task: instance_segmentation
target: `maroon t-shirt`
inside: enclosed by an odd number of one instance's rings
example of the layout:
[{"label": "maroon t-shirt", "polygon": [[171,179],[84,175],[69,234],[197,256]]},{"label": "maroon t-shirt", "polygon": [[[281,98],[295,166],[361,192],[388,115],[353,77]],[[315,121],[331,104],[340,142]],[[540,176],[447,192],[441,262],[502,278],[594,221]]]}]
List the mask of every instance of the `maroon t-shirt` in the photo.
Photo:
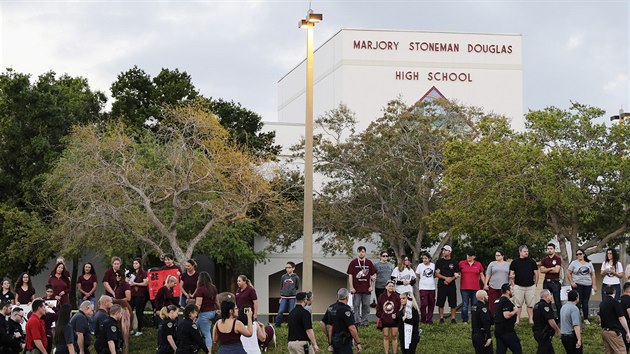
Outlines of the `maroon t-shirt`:
[{"label": "maroon t-shirt", "polygon": [[216,311],[215,310],[216,297],[218,292],[215,286],[211,285],[210,289],[208,289],[204,286],[199,286],[196,290],[194,294],[194,298],[200,297],[202,298],[202,302],[199,313],[200,312]]},{"label": "maroon t-shirt", "polygon": [[352,284],[354,288],[356,293],[370,293],[369,289],[370,285],[370,279],[372,275],[376,274],[376,269],[373,264],[369,259],[365,258],[359,262],[359,258],[354,258],[349,264],[347,270],[347,274],[352,276]]},{"label": "maroon t-shirt", "polygon": [[[541,261],[541,265],[547,268],[552,268],[558,265],[561,266],[561,259],[559,256],[555,255],[551,258],[549,256],[545,256]],[[545,280],[559,280],[559,273],[552,273],[548,272],[550,273],[545,273]]]},{"label": "maroon t-shirt", "polygon": [[239,308],[249,307],[253,309],[254,300],[257,300],[256,290],[252,287],[248,285],[243,289],[239,288],[235,294],[236,300],[236,306]]},{"label": "maroon t-shirt", "polygon": [[183,283],[183,287],[186,292],[191,294],[194,293],[197,286],[197,282],[199,277],[199,273],[195,272],[194,274],[190,275],[186,272],[182,272],[180,279]]},{"label": "maroon t-shirt", "polygon": [[[131,287],[131,296],[134,297],[148,297],[148,286],[139,286],[135,285]],[[134,282],[137,283],[142,283],[147,277],[147,272],[145,271],[142,271],[133,273],[135,276]]]},{"label": "maroon t-shirt", "polygon": [[[111,268],[110,268],[105,271],[105,272],[103,276],[102,281],[103,284],[108,283],[113,290],[116,285],[116,275],[115,271]],[[113,295],[108,293],[106,290],[107,295]]]},{"label": "maroon t-shirt", "polygon": [[[85,279],[84,275],[80,275],[77,280],[78,287],[83,291],[87,292],[88,293],[92,290],[94,285],[98,282],[97,277],[93,274],[88,274],[90,278],[86,279]],[[84,297],[83,293],[76,294],[82,298]],[[93,294],[92,292],[91,296],[95,296],[94,292]]]},{"label": "maroon t-shirt", "polygon": [[170,289],[166,286],[162,286],[158,291],[154,299],[155,309],[158,311],[164,307],[169,305],[173,305],[178,306],[178,299],[174,297],[173,289]]},{"label": "maroon t-shirt", "polygon": [[161,270],[168,270],[175,269],[179,271],[181,277],[182,271],[181,273],[181,268],[177,265],[175,264],[171,266],[165,266],[167,265],[162,266]]},{"label": "maroon t-shirt", "polygon": [[17,302],[21,304],[26,304],[30,303],[33,296],[36,292],[34,288],[32,288],[28,290],[23,290],[21,286],[16,289],[16,294]]},{"label": "maroon t-shirt", "polygon": [[118,286],[114,289],[115,294],[114,298],[117,299],[124,299],[126,298],[125,293],[126,291],[131,290],[130,284],[126,281],[122,280]]},{"label": "maroon t-shirt", "polygon": [[48,280],[48,284],[52,285],[53,291],[54,296],[58,296],[63,290],[64,294],[59,301],[60,306],[69,303],[69,285],[66,278],[62,276],[60,279],[55,276],[51,276]]}]

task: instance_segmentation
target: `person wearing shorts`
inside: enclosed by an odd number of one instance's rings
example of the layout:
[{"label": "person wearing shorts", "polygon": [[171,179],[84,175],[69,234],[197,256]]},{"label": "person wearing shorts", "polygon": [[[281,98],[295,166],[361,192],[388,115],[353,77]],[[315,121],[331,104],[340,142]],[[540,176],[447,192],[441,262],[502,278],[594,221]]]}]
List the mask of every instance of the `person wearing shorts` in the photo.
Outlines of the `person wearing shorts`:
[{"label": "person wearing shorts", "polygon": [[451,255],[452,249],[449,245],[445,245],[442,249],[442,253],[443,257],[436,262],[435,267],[436,271],[435,272],[438,279],[437,292],[437,299],[436,303],[438,307],[438,311],[440,323],[444,323],[444,305],[447,299],[450,308],[451,316],[451,323],[455,323],[457,300],[457,290],[455,280],[460,277],[460,272],[458,262],[452,259]]},{"label": "person wearing shorts", "polygon": [[519,311],[516,323],[519,323],[522,308],[526,305],[529,322],[533,325],[533,307],[536,303],[536,289],[538,281],[538,267],[536,263],[529,255],[527,246],[521,245],[519,248],[519,258],[512,261],[510,265],[510,279],[513,285],[513,302],[519,309]]}]

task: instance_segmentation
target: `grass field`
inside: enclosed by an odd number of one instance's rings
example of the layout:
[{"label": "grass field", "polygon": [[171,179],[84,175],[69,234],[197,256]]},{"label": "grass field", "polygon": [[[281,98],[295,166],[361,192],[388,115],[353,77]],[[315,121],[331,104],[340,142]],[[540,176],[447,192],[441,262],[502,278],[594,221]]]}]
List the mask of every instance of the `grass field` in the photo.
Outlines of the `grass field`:
[{"label": "grass field", "polygon": [[[460,322],[456,324],[448,324],[420,325],[423,331],[416,353],[423,353],[438,354],[442,353],[457,354],[474,353],[470,339],[471,327]],[[359,333],[363,347],[363,353],[370,354],[383,354],[382,333],[375,328],[375,324],[373,323],[367,328],[361,328]],[[603,348],[598,320],[594,320],[590,325],[584,327],[584,353],[603,353]],[[130,352],[136,354],[155,354],[156,330],[147,328],[141,337],[132,337]],[[520,338],[525,353],[535,353],[537,346],[532,334],[531,326],[524,321],[517,327],[517,332]],[[287,353],[287,330],[285,326],[277,331],[277,348],[270,349],[268,353]],[[318,324],[316,324],[315,332],[320,349],[320,353],[327,353],[324,336]],[[558,337],[554,337],[553,341],[556,353],[565,353]]]}]

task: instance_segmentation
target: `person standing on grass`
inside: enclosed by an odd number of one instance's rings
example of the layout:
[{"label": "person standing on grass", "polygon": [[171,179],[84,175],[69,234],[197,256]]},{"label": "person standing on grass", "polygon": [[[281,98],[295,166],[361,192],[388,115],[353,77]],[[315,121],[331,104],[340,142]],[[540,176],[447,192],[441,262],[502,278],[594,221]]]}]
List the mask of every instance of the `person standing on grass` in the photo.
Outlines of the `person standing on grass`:
[{"label": "person standing on grass", "polygon": [[380,253],[380,257],[379,262],[373,263],[376,270],[375,291],[376,298],[378,299],[381,294],[385,292],[385,288],[388,281],[391,280],[391,275],[394,269],[394,265],[389,261],[389,254],[386,250]]},{"label": "person standing on grass", "polygon": [[141,258],[135,258],[133,261],[133,266],[134,270],[129,279],[129,283],[131,287],[131,306],[135,313],[137,321],[137,329],[135,336],[142,336],[144,312],[147,301],[149,297],[148,290],[148,276],[146,271],[144,271]]},{"label": "person standing on grass", "polygon": [[107,269],[104,274],[102,279],[102,283],[105,289],[105,295],[112,296],[110,297],[115,297],[114,288],[116,281],[116,272],[121,269],[122,264],[122,260],[118,257],[115,256],[111,258],[111,268]]},{"label": "person standing on grass", "polygon": [[480,282],[485,283],[484,269],[482,264],[475,260],[475,253],[470,249],[467,253],[467,258],[459,262],[458,266],[461,272],[460,287],[460,291],[462,298],[463,305],[461,311],[461,316],[463,323],[468,324],[468,313],[469,307],[475,306],[477,302],[476,293],[480,288]]},{"label": "person standing on grass", "polygon": [[543,289],[547,289],[552,293],[555,306],[556,306],[556,313],[559,314],[562,304],[560,298],[561,283],[560,282],[560,272],[562,261],[560,257],[556,255],[556,246],[552,243],[547,243],[547,256],[542,259],[541,262],[540,272],[545,274]]},{"label": "person standing on grass", "polygon": [[177,349],[177,336],[176,338],[178,321],[178,307],[174,305],[169,305],[162,308],[160,312],[160,317],[162,321],[159,326],[158,329],[157,339],[158,349],[156,354],[174,354]]},{"label": "person standing on grass", "polygon": [[584,249],[578,249],[576,252],[576,259],[570,263],[567,272],[567,278],[573,290],[577,290],[579,301],[578,306],[581,307],[585,325],[590,324],[589,317],[589,302],[591,294],[591,291],[597,291],[597,286],[595,278],[595,270],[593,265],[586,255]]},{"label": "person standing on grass", "polygon": [[48,354],[47,348],[48,346],[48,339],[46,335],[45,324],[41,318],[46,314],[46,308],[43,300],[37,299],[32,302],[32,313],[29,318],[26,325],[26,344],[25,348],[27,352],[34,352],[37,350],[43,354]]},{"label": "person standing on grass", "polygon": [[89,354],[89,348],[91,344],[91,332],[89,324],[89,320],[93,314],[94,306],[91,301],[85,299],[81,304],[77,313],[70,319],[70,323],[76,335],[75,352],[82,354]]},{"label": "person standing on grass", "polygon": [[301,292],[296,295],[296,305],[293,310],[289,313],[288,324],[288,350],[290,354],[302,354],[315,353],[319,351],[314,332],[312,327],[311,314],[303,308],[306,298],[306,292]]},{"label": "person standing on grass", "polygon": [[[626,321],[629,325],[630,328],[630,282],[625,282],[623,288],[623,294],[620,298],[620,303],[622,307]],[[630,351],[630,342],[626,341],[624,341],[625,346],[626,348],[626,352]],[[625,332],[624,335],[625,337]]]},{"label": "person standing on grass", "polygon": [[184,270],[180,278],[180,288],[181,292],[180,299],[180,307],[185,307],[189,302],[193,302],[199,276],[199,272],[197,272],[197,262],[193,259],[188,259],[184,265]]},{"label": "person standing on grass", "polygon": [[[601,325],[602,329],[601,334],[604,346],[604,351],[606,354],[613,353],[625,353],[625,346],[624,342],[630,341],[630,334],[622,306],[619,302],[615,300],[615,288],[612,286],[608,286],[603,290],[604,298],[599,307],[599,313],[601,321]],[[625,330],[625,337],[623,334]]]},{"label": "person standing on grass", "polygon": [[561,341],[567,354],[583,354],[583,348],[581,328],[580,313],[577,305],[579,301],[579,296],[577,290],[570,290],[567,295],[567,301],[560,311],[560,325]]},{"label": "person standing on grass", "polygon": [[511,299],[512,295],[511,285],[507,283],[501,286],[502,296],[494,302],[495,309],[494,314],[494,318],[495,328],[494,332],[497,344],[497,354],[503,354],[507,353],[507,349],[511,350],[513,354],[522,354],[522,348],[520,340],[515,330],[515,326],[517,315],[520,309],[512,303]]},{"label": "person standing on grass", "polygon": [[376,269],[371,260],[367,259],[366,254],[366,248],[360,245],[357,249],[357,257],[350,262],[347,269],[348,281],[348,288],[352,296],[353,309],[355,318],[354,321],[357,326],[368,326],[368,318],[370,310],[371,296],[376,278]]},{"label": "person standing on grass", "polygon": [[534,338],[538,344],[537,354],[554,354],[552,342],[553,335],[560,332],[560,330],[556,323],[556,320],[554,312],[551,306],[551,302],[554,297],[549,289],[543,289],[540,294],[541,300],[534,306],[533,313],[533,319],[534,323],[532,329]]},{"label": "person standing on grass", "polygon": [[420,303],[420,318],[421,323],[432,324],[433,315],[435,304],[435,264],[431,262],[430,255],[425,252],[421,255],[422,261],[416,268],[416,273],[419,280],[418,284]]},{"label": "person standing on grass", "polygon": [[492,321],[488,305],[488,293],[484,290],[478,290],[475,295],[477,302],[472,308],[471,320],[472,324],[472,342],[475,349],[475,354],[493,354],[491,329]]},{"label": "person standing on grass", "polygon": [[413,286],[416,281],[416,277],[415,273],[412,268],[409,258],[405,255],[401,255],[398,267],[394,268],[391,275],[391,279],[396,282],[396,288],[395,286],[396,293],[401,294],[406,292],[413,293]]},{"label": "person standing on grass", "polygon": [[444,305],[447,299],[450,308],[451,318],[451,323],[456,323],[457,290],[455,280],[460,277],[460,270],[457,262],[451,258],[452,249],[450,245],[445,245],[442,249],[442,258],[436,262],[435,267],[436,271],[435,272],[438,279],[437,290],[437,303],[440,322],[442,325],[444,322]]},{"label": "person standing on grass", "polygon": [[298,275],[294,273],[295,267],[295,263],[291,261],[287,262],[285,267],[286,273],[282,275],[280,285],[280,292],[281,296],[279,302],[279,307],[275,322],[276,328],[280,328],[283,321],[283,316],[285,312],[291,312],[295,306],[296,302],[296,294],[300,287],[300,279]]},{"label": "person standing on grass", "polygon": [[417,304],[411,293],[403,293],[400,297],[401,306],[397,317],[398,319],[398,325],[399,341],[402,354],[411,354],[416,353],[416,348],[419,342],[419,331],[418,327],[419,323],[419,313],[417,308]]},{"label": "person standing on grass", "polygon": [[488,303],[490,304],[489,309],[493,317],[494,315],[494,307],[493,305],[497,299],[501,296],[501,286],[506,283],[509,283],[509,271],[510,263],[506,261],[504,252],[500,250],[495,250],[495,261],[492,261],[488,266],[486,273],[484,284],[484,288],[488,293]]},{"label": "person standing on grass", "polygon": [[208,351],[211,352],[213,344],[211,332],[212,324],[216,317],[216,310],[220,307],[217,298],[218,291],[213,282],[208,272],[204,272],[199,273],[195,294],[194,295],[195,304],[199,310],[197,321],[199,329],[203,335]]},{"label": "person standing on grass", "polygon": [[394,354],[397,353],[398,343],[398,326],[397,315],[401,306],[400,295],[394,291],[394,281],[390,280],[386,285],[386,292],[380,295],[377,301],[376,315],[381,324],[381,329],[383,333],[383,337],[384,353],[389,353],[389,342],[392,341],[392,350]]},{"label": "person standing on grass", "polygon": [[362,352],[362,348],[359,337],[358,331],[354,321],[356,317],[352,312],[352,309],[347,304],[349,296],[350,295],[347,289],[343,288],[340,288],[337,294],[338,302],[331,333],[333,349],[335,354],[352,354],[353,340],[358,353]]},{"label": "person standing on grass", "polygon": [[519,258],[512,261],[510,265],[510,277],[513,287],[513,300],[517,308],[521,310],[517,315],[516,324],[519,323],[523,305],[527,307],[527,311],[530,324],[533,324],[533,307],[536,302],[536,289],[538,281],[538,267],[536,263],[529,255],[527,246],[521,245],[519,248]]},{"label": "person standing on grass", "polygon": [[[606,257],[604,262],[601,267],[601,274],[603,277],[602,284],[602,288],[605,288],[607,286],[612,286],[615,290],[615,300],[619,301],[621,294],[621,290],[620,279],[622,279],[624,274],[623,271],[623,266],[619,260],[619,256],[617,252],[614,248],[609,248],[606,253]],[[602,293],[602,302],[607,296]]]}]

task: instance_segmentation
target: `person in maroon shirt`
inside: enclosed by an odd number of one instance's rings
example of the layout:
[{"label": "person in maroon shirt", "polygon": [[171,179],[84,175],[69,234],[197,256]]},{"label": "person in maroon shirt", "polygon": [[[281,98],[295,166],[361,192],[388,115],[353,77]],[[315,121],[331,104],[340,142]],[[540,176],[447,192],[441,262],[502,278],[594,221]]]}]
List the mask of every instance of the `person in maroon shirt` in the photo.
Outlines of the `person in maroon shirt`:
[{"label": "person in maroon shirt", "polygon": [[561,285],[559,275],[562,261],[560,257],[556,255],[556,246],[552,243],[547,243],[547,256],[542,259],[541,262],[540,272],[546,275],[543,284],[543,289],[548,289],[552,293],[556,309],[557,317],[559,315],[562,304],[561,305],[560,295]]},{"label": "person in maroon shirt", "polygon": [[96,303],[95,298],[95,293],[97,286],[97,276],[95,272],[94,267],[92,263],[86,262],[83,266],[82,275],[78,277],[77,282],[77,290],[79,291],[79,295],[77,298],[77,303],[79,308],[83,301],[90,301],[95,307]]},{"label": "person in maroon shirt", "polygon": [[31,303],[35,298],[36,292],[32,284],[32,280],[28,273],[23,272],[19,277],[15,285],[16,305]]},{"label": "person in maroon shirt", "polygon": [[256,292],[250,280],[244,275],[239,275],[237,279],[237,291],[235,295],[236,301],[236,306],[243,309],[248,307],[253,309],[252,316],[255,322],[257,320],[258,304],[258,300]]},{"label": "person in maroon shirt", "polygon": [[212,352],[212,339],[211,332],[212,322],[216,316],[216,310],[219,306],[217,298],[218,291],[214,285],[210,276],[207,272],[201,272],[198,276],[198,281],[196,286],[196,290],[192,297],[195,299],[195,304],[199,310],[199,314],[197,320],[197,324],[201,332],[204,336],[205,342],[209,352]]},{"label": "person in maroon shirt", "polygon": [[32,308],[32,312],[26,324],[26,350],[29,351],[36,349],[42,353],[47,354],[48,341],[45,330],[45,322],[41,319],[46,313],[46,308],[43,300],[38,299],[33,301]]},{"label": "person in maroon shirt", "polygon": [[174,288],[177,284],[177,278],[173,275],[168,276],[164,286],[161,287],[156,294],[154,300],[155,307],[154,309],[155,315],[159,317],[159,313],[162,308],[169,305],[173,305],[178,306],[178,299],[174,295]]},{"label": "person in maroon shirt", "polygon": [[396,318],[401,306],[400,295],[395,292],[395,284],[393,280],[391,280],[386,283],[386,291],[379,295],[377,301],[376,316],[381,323],[381,329],[383,333],[383,338],[384,352],[389,354],[389,344],[391,339],[393,352],[396,353],[398,346],[398,319]]},{"label": "person in maroon shirt", "polygon": [[55,297],[59,302],[59,306],[69,303],[69,296],[70,288],[69,279],[64,275],[65,267],[64,263],[57,263],[54,269],[54,275],[51,275],[48,280],[48,284],[52,285]]},{"label": "person in maroon shirt", "polygon": [[[69,271],[67,270],[67,266],[65,262],[65,258],[60,256],[56,259],[56,263],[63,263],[64,265],[64,275],[69,281],[71,280],[71,276]],[[54,269],[51,273],[52,276],[54,272]]]},{"label": "person in maroon shirt", "polygon": [[147,273],[143,268],[141,258],[134,258],[133,264],[134,272],[130,275],[131,295],[131,308],[135,311],[137,322],[137,330],[134,336],[138,336],[142,335],[142,331],[143,315],[148,297],[149,299],[148,288],[148,280]]},{"label": "person in maroon shirt", "polygon": [[360,245],[357,249],[357,257],[349,263],[346,274],[348,275],[348,288],[352,296],[353,308],[356,325],[368,326],[368,317],[370,309],[371,294],[376,280],[376,269],[371,260],[367,259],[366,254],[366,248]]},{"label": "person in maroon shirt", "polygon": [[112,257],[111,262],[112,267],[106,270],[103,276],[102,281],[103,285],[105,289],[105,294],[110,296],[115,297],[114,288],[116,281],[115,272],[121,269],[122,262],[120,258],[115,256],[116,257]]},{"label": "person in maroon shirt", "polygon": [[167,270],[174,269],[178,270],[180,277],[181,275],[181,268],[175,263],[174,256],[171,254],[166,254],[161,258],[163,258],[164,266],[161,267],[161,270]]},{"label": "person in maroon shirt", "polygon": [[181,274],[180,281],[181,294],[180,301],[180,306],[184,308],[189,300],[195,300],[194,296],[193,296],[196,290],[199,277],[199,273],[196,271],[197,265],[196,261],[194,259],[190,259],[185,262],[185,271]]},{"label": "person in maroon shirt", "polygon": [[114,288],[114,295],[115,293],[114,299],[120,300],[124,300],[130,303],[131,299],[131,289],[130,285],[126,279],[124,271],[120,268],[115,274],[116,282]]}]

